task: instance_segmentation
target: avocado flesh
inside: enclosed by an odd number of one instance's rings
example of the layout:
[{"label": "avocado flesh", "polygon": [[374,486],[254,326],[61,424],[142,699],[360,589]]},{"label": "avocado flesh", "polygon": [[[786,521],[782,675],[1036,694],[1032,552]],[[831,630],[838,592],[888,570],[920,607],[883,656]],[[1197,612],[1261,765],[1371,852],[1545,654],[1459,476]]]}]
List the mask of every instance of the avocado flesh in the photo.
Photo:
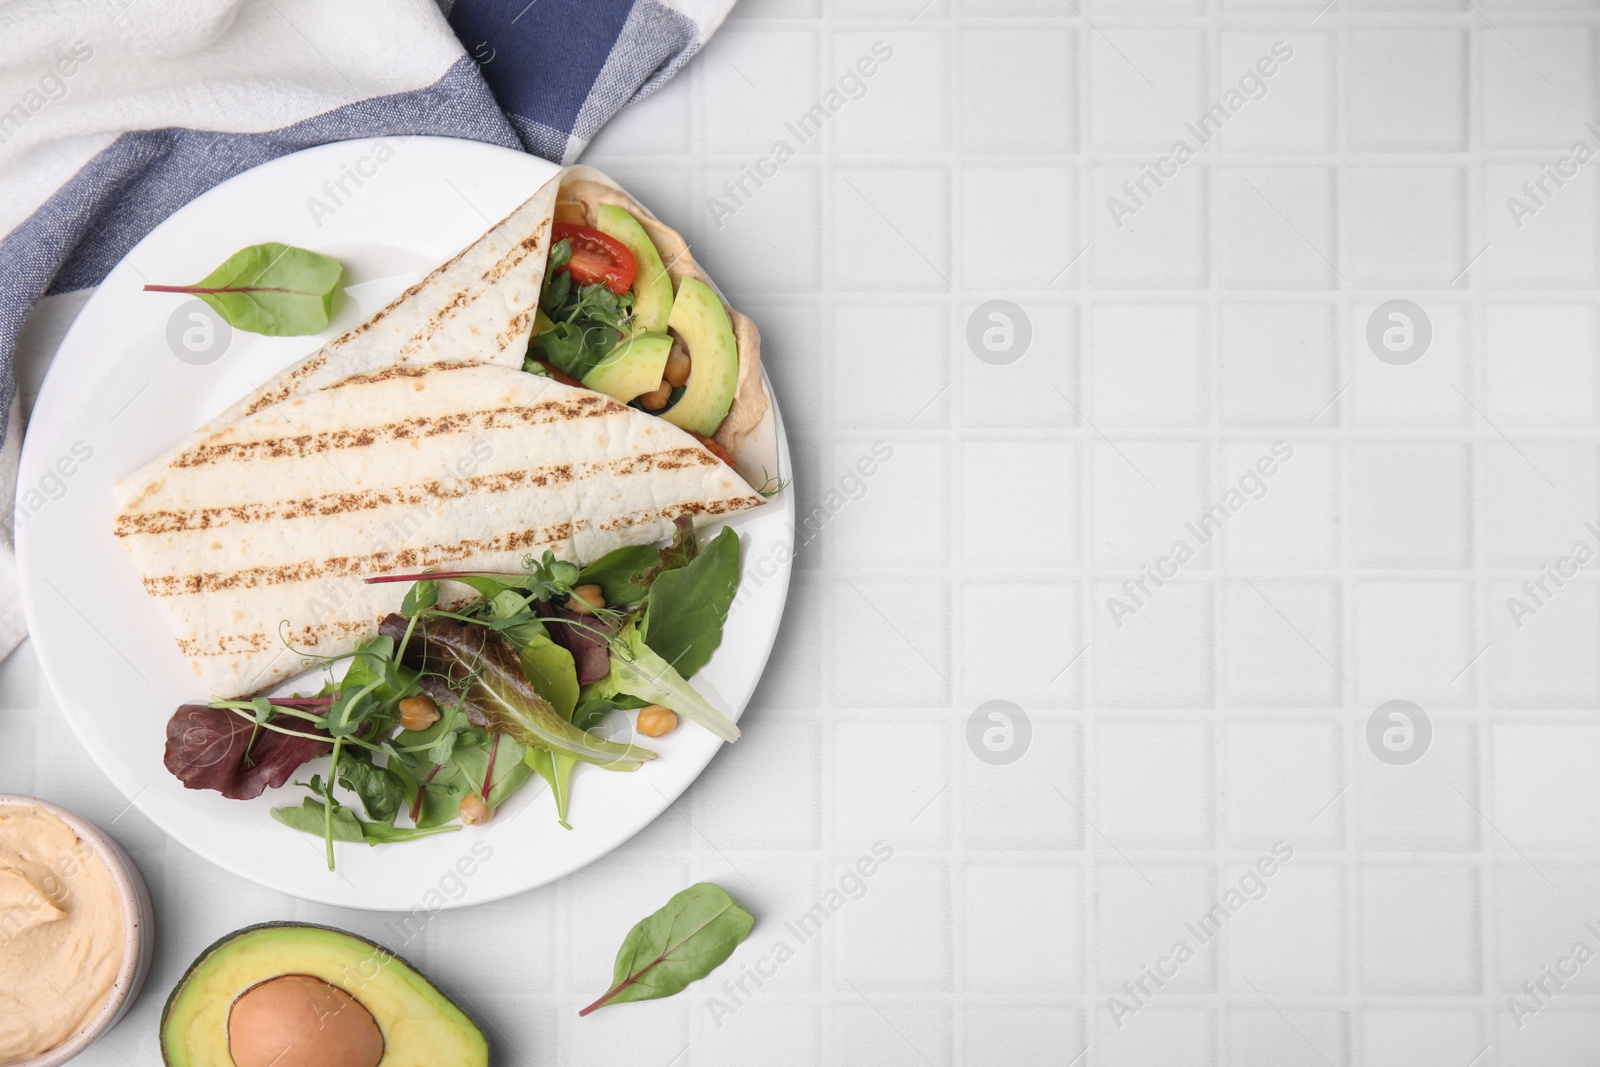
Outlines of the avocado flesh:
[{"label": "avocado flesh", "polygon": [[486,1039],[475,1023],[408,963],[383,948],[348,933],[324,927],[292,924],[271,924],[243,929],[214,944],[196,960],[169,998],[160,1024],[163,1061],[168,1067],[232,1067],[227,1024],[233,1001],[257,984],[285,974],[311,975],[345,990],[370,1012],[383,1034],[386,1048],[379,1067],[414,1067],[419,1064],[448,1064],[463,1067],[487,1067],[490,1058]]},{"label": "avocado flesh", "polygon": [[680,286],[669,320],[669,328],[683,340],[691,358],[690,376],[680,398],[661,415],[678,427],[711,437],[726,417],[737,390],[739,367],[738,350],[730,319],[719,297],[708,285],[694,278],[686,278]]},{"label": "avocado flesh", "polygon": [[582,380],[584,386],[625,403],[644,393],[657,389],[661,383],[664,369],[672,347],[672,338],[664,332],[638,334],[620,344],[604,357]]},{"label": "avocado flesh", "polygon": [[[643,332],[661,333],[666,330],[674,301],[672,280],[648,234],[630,212],[615,205],[603,204],[596,208],[596,228],[624,244],[635,257],[636,271],[633,286],[635,328]],[[659,383],[652,383],[651,390]]]}]

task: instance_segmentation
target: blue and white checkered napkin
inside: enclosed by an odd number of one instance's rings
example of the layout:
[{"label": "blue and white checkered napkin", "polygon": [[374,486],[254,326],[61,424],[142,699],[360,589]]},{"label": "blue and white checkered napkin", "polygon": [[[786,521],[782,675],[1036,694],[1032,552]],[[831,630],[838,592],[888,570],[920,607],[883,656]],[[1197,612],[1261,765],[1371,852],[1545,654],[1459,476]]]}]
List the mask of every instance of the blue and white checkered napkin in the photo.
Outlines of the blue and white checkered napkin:
[{"label": "blue and white checkered napkin", "polygon": [[[173,211],[216,184],[264,161],[317,144],[358,137],[421,134],[469,138],[528,150],[553,161],[570,162],[620,107],[670,79],[721,22],[735,0],[294,0],[59,0],[49,5],[25,2],[0,8],[0,239],[0,498],[12,504],[20,443],[16,370],[43,371],[59,336],[83,303],[67,295],[93,288],[136,242]],[[10,521],[0,529],[0,605],[17,604]],[[0,608],[0,656],[26,635],[20,612]]]}]

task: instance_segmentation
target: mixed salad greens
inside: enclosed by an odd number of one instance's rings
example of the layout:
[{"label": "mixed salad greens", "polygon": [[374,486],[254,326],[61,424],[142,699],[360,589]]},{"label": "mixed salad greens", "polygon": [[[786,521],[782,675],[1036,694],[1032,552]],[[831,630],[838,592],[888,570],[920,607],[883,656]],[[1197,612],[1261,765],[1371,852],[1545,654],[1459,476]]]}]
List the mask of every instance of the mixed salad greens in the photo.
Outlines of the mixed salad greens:
[{"label": "mixed salad greens", "polygon": [[[657,756],[650,749],[604,736],[604,727],[617,713],[653,705],[694,721],[726,741],[736,740],[740,731],[687,682],[717,649],[739,583],[739,537],[726,528],[702,547],[687,516],[679,518],[670,545],[621,547],[583,569],[546,551],[541,559],[525,556],[521,573],[435,572],[368,578],[369,583],[410,581],[400,611],[385,618],[377,635],[346,656],[326,658],[327,678],[316,694],[183,705],[169,724],[165,764],[185,785],[246,799],[283,785],[309,760],[330,755],[328,770],[296,784],[308,791],[299,804],[272,809],[273,819],[324,839],[328,867],[334,869],[334,841],[378,843],[407,841],[459,829],[460,821],[481,822],[536,774],[549,784],[559,823],[567,828],[573,770],[580,761],[614,771],[633,771]],[[441,599],[441,582],[464,584],[477,595],[459,605]]]},{"label": "mixed salad greens", "polygon": [[[535,331],[523,369],[535,373],[559,372],[573,384],[578,384],[633,331],[634,297],[631,287],[636,269],[630,255],[625,261],[626,273],[597,274],[582,254],[574,267],[573,236],[563,237],[552,244],[540,307],[542,317]],[[622,282],[620,291],[611,287]]]}]

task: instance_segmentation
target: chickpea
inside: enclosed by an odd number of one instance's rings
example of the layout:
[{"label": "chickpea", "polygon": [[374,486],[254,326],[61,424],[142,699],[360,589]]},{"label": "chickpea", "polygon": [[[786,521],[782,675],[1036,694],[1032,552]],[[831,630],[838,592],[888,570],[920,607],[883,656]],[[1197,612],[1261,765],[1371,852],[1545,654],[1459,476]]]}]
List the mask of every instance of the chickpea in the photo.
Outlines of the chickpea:
[{"label": "chickpea", "polygon": [[661,737],[673,731],[678,726],[678,716],[672,711],[660,705],[650,705],[639,710],[636,721],[636,727],[639,733],[652,738]]},{"label": "chickpea", "polygon": [[597,584],[586,584],[575,587],[573,596],[566,604],[567,609],[582,615],[588,615],[593,614],[595,610],[606,607],[602,588]]},{"label": "chickpea", "polygon": [[481,825],[489,821],[492,816],[492,811],[476,791],[463,795],[459,808],[460,817],[463,824],[473,826]]},{"label": "chickpea", "polygon": [[405,731],[418,731],[426,729],[439,719],[440,715],[434,702],[428,696],[416,696],[402,699],[399,704],[399,723]]},{"label": "chickpea", "polygon": [[646,410],[657,411],[665,408],[670,399],[672,389],[671,385],[664,377],[657,389],[640,395],[637,399]]},{"label": "chickpea", "polygon": [[681,386],[687,383],[691,374],[692,362],[689,353],[679,345],[674,345],[665,365],[664,374],[664,381],[674,387]]}]

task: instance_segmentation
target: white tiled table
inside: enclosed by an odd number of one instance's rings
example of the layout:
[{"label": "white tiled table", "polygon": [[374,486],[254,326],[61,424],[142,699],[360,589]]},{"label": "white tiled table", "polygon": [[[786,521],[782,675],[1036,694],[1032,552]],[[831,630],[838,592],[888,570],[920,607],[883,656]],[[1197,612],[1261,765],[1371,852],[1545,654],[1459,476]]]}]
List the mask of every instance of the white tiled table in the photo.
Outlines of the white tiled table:
[{"label": "white tiled table", "polygon": [[[1054,0],[749,0],[682,78],[611,125],[587,155],[688,232],[708,269],[758,322],[791,435],[806,529],[781,642],[740,742],[649,832],[556,887],[433,920],[410,954],[490,1023],[503,1063],[1284,1065],[1398,1067],[1593,1064],[1600,1052],[1600,962],[1589,962],[1536,1012],[1517,1019],[1507,1002],[1600,926],[1600,586],[1587,566],[1515,626],[1506,602],[1600,520],[1594,161],[1515,223],[1506,201],[1593,133],[1595,4],[1525,0],[1288,0],[1068,4]],[[271,917],[326,921],[384,939],[384,917],[304,905],[245,885],[168,843],[117,797],[58,724],[27,646],[0,669],[0,771],[5,787],[37,791],[110,825],[150,875],[162,917],[162,952],[144,1001],[90,1064],[152,1064],[159,1003],[190,957],[222,931]],[[760,916],[756,932],[710,986],[579,1020],[628,924],[694,878],[719,880]],[[1152,165],[1280,39],[1294,50],[1210,142],[1115,226],[1106,200]],[[1395,298],[1419,304],[1432,330],[1429,350],[1409,366],[1381,361],[1366,339],[1373,310]],[[1433,730],[1424,757],[1404,766],[1379,760],[1367,737],[1374,709],[1398,698],[1422,707]],[[989,700],[1013,701],[1030,723],[1025,756],[1005,764],[969,743],[969,716]],[[969,318],[991,299],[1016,304],[1032,335],[1023,356],[968,345]],[[894,854],[804,942],[791,928],[879,840]],[[805,144],[790,127],[881,40],[892,52]],[[1184,540],[1199,551],[1169,579],[1132,599],[1122,589]],[[720,985],[771,965],[780,939],[793,955],[737,999]],[[1205,546],[1186,527],[1216,502],[1229,517]],[[1246,477],[1279,440],[1293,451],[1268,477]],[[1136,999],[1123,990],[1149,967],[1172,975]],[[893,453],[867,478],[854,471],[876,442]],[[722,189],[759,163],[737,201]]]}]

